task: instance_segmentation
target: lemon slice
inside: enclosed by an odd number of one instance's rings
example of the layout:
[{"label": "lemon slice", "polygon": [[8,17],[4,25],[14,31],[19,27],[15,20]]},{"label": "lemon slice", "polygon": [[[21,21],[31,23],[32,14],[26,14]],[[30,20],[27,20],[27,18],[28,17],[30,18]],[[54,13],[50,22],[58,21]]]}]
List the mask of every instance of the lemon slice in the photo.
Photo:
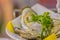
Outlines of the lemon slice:
[{"label": "lemon slice", "polygon": [[52,34],[48,37],[43,40],[57,40],[56,34],[52,33],[54,34]]},{"label": "lemon slice", "polygon": [[9,21],[6,27],[9,32],[13,32],[14,33],[13,25],[11,21]]}]

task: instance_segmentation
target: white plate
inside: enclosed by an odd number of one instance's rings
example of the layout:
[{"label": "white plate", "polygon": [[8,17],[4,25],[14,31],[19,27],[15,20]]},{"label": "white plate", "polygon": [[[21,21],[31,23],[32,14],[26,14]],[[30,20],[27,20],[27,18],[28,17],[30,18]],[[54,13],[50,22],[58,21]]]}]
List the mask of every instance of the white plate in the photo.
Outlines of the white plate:
[{"label": "white plate", "polygon": [[[41,5],[38,4],[34,5],[32,8],[31,6],[32,10],[33,10],[38,14],[42,14],[44,12],[50,12],[51,14],[49,15],[53,18],[60,19],[60,14],[55,13],[52,11],[48,9]],[[9,32],[6,28],[6,32],[8,36],[15,40],[27,40],[21,37],[16,34]],[[14,27],[19,27],[21,22],[20,23],[21,16],[17,17],[16,19],[12,20],[12,24],[13,22]]]}]

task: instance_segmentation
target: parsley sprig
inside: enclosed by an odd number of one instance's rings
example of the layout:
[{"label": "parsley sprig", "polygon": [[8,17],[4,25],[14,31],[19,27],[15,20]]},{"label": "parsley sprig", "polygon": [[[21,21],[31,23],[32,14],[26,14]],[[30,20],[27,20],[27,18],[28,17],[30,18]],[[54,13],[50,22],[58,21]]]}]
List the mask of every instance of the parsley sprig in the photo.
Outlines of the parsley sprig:
[{"label": "parsley sprig", "polygon": [[51,34],[51,29],[53,25],[53,21],[49,15],[51,13],[47,12],[44,12],[43,15],[38,15],[31,11],[30,10],[31,14],[31,17],[30,15],[31,19],[27,21],[32,22],[36,22],[41,24],[42,26],[42,30],[40,35],[40,39],[43,40],[43,39]]}]

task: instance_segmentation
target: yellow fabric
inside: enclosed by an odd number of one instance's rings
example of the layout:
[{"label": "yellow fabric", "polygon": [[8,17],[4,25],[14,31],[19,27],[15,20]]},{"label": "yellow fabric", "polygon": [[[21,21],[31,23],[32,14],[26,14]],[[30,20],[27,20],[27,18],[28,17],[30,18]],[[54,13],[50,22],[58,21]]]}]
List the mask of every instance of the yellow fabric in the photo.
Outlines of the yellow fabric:
[{"label": "yellow fabric", "polygon": [[56,34],[53,34],[48,37],[43,40],[57,40]]},{"label": "yellow fabric", "polygon": [[13,26],[11,21],[9,21],[6,28],[7,28],[8,31],[13,32],[14,32]]}]

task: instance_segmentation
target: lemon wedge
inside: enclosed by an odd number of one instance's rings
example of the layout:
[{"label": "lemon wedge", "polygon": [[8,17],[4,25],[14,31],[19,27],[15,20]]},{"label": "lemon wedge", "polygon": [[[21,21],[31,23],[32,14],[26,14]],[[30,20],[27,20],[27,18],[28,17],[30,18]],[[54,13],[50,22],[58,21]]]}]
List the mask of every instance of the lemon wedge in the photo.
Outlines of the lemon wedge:
[{"label": "lemon wedge", "polygon": [[54,34],[52,34],[48,37],[43,40],[57,40],[56,34],[52,33]]},{"label": "lemon wedge", "polygon": [[14,33],[13,25],[11,21],[9,21],[6,27],[9,32],[13,32]]}]

